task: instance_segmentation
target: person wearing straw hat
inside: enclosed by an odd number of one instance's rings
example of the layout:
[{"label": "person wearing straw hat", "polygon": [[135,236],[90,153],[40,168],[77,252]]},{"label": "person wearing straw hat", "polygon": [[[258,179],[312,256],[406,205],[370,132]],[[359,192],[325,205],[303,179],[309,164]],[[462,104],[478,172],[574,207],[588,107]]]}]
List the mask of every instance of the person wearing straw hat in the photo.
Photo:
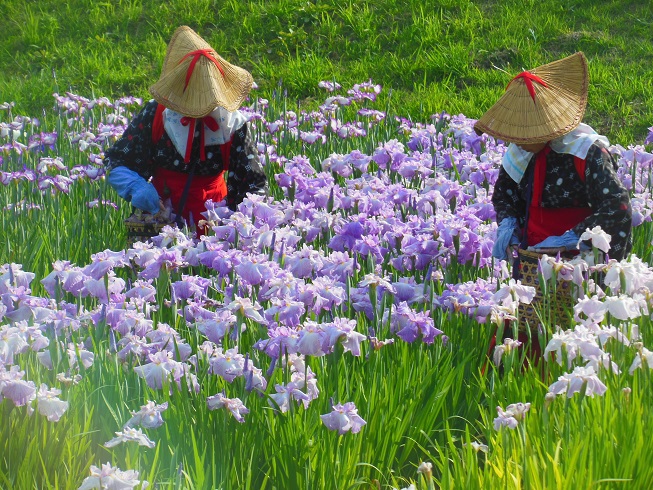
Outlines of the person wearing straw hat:
[{"label": "person wearing straw hat", "polygon": [[153,214],[159,212],[161,201],[169,198],[180,225],[182,216],[189,224],[199,221],[207,200],[218,202],[225,200],[232,210],[244,199],[247,193],[264,194],[267,190],[267,179],[260,162],[247,116],[238,109],[252,87],[253,79],[249,72],[226,61],[211,46],[189,27],[183,25],[175,31],[169,44],[159,80],[149,88],[153,98],[129,124],[122,136],[105,154],[104,165],[109,169],[108,180],[122,198],[129,200],[134,207]]},{"label": "person wearing straw hat", "polygon": [[607,150],[609,143],[606,137],[598,134],[588,125],[581,123],[586,107],[589,80],[587,62],[582,52],[518,74],[511,80],[502,96],[474,125],[476,131],[510,143],[504,156],[492,197],[498,228],[492,256],[504,260],[517,246],[538,252],[573,251],[588,245],[578,240],[586,230],[599,227],[611,236],[609,257],[623,259],[631,250],[631,208],[629,194],[616,174],[616,161]]},{"label": "person wearing straw hat", "polygon": [[[586,108],[589,79],[585,55],[579,52],[570,56],[519,74],[510,81],[504,94],[475,124],[476,133],[484,133],[509,143],[494,188],[492,199],[498,227],[492,254],[499,259],[507,259],[518,249],[539,253],[575,252],[586,245],[579,237],[587,230],[598,226],[611,236],[610,258],[623,259],[631,249],[632,212],[629,195],[616,173],[616,161],[608,151],[609,140],[581,122]],[[518,327],[517,338],[525,347],[528,361],[541,358],[540,336]],[[518,280],[521,276],[520,253],[513,264],[513,277]],[[520,327],[524,326],[523,320],[529,322],[527,311],[520,309]],[[497,343],[498,330],[490,341],[490,356]],[[514,335],[511,328],[504,328],[503,340]],[[537,288],[536,298],[544,294]]]}]

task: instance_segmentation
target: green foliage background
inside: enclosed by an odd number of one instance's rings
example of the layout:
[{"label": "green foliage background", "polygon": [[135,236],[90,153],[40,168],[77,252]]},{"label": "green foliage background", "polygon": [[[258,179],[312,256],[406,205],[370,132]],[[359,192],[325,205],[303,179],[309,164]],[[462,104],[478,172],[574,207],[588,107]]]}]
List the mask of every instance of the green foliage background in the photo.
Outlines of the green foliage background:
[{"label": "green foliage background", "polygon": [[0,100],[16,102],[19,110],[34,116],[52,105],[52,92],[69,90],[84,95],[116,97],[124,95],[148,96],[147,87],[157,78],[169,38],[176,27],[185,23],[199,32],[222,56],[252,72],[265,97],[282,83],[290,99],[300,101],[306,108],[320,100],[318,81],[334,79],[346,86],[369,79],[384,85],[394,111],[417,118],[444,111],[478,117],[494,102],[515,73],[582,50],[590,60],[591,86],[587,122],[619,144],[642,142],[653,119],[647,104],[653,95],[649,68],[653,61],[651,34],[653,12],[646,1],[549,0],[439,0],[435,1],[397,0],[258,0],[197,0],[41,1],[5,0],[0,5],[0,15],[5,21],[0,32]]}]

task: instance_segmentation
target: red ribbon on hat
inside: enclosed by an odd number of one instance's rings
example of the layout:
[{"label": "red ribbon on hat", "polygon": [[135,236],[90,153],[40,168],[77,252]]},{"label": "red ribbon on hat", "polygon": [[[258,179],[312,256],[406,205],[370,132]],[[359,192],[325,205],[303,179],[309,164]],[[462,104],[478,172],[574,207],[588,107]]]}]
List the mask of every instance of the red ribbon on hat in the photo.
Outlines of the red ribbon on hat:
[{"label": "red ribbon on hat", "polygon": [[186,116],[181,118],[181,124],[184,126],[189,126],[189,130],[187,139],[186,152],[184,158],[184,163],[189,163],[194,136],[196,121],[199,120],[201,124],[200,135],[200,162],[201,162],[206,160],[205,147],[204,127],[208,126],[211,131],[216,131],[220,128],[217,122],[212,116],[208,115],[201,118],[194,118]]},{"label": "red ribbon on hat", "polygon": [[204,49],[202,50],[196,50],[188,53],[181,59],[179,63],[183,61],[187,58],[191,56],[193,57],[191,61],[187,70],[185,81],[184,93],[187,87],[195,66],[201,57],[204,56],[212,62],[213,62],[220,72],[224,78],[225,74],[217,59],[213,55],[211,49]]},{"label": "red ribbon on hat", "polygon": [[526,86],[530,95],[535,103],[535,90],[532,81],[534,81],[547,88],[546,82],[539,77],[525,70],[516,76],[511,80],[506,88],[507,89],[512,81],[521,78],[523,79]]}]

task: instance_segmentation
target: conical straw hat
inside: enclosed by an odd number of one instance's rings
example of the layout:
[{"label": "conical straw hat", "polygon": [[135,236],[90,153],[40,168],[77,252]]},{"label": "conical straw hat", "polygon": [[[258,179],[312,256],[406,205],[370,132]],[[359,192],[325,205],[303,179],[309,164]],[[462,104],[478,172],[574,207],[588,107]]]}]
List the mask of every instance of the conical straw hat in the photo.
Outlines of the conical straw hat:
[{"label": "conical straw hat", "polygon": [[237,110],[251,89],[253,80],[249,72],[226,61],[213,50],[210,45],[189,27],[183,25],[175,31],[169,44],[160,79],[148,89],[156,101],[169,108],[185,116],[199,118],[211,113],[218,105],[230,111]]},{"label": "conical straw hat", "polygon": [[474,127],[477,133],[486,133],[503,141],[521,144],[544,143],[561,136],[571,131],[581,122],[586,107],[589,78],[586,57],[579,52],[570,56],[519,74],[509,84],[501,98],[478,120]]}]

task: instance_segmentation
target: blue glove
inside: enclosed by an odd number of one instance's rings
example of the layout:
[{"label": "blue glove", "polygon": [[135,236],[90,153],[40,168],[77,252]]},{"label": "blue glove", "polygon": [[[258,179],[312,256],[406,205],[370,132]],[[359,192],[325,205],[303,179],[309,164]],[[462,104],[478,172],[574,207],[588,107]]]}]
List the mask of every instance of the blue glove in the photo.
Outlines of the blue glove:
[{"label": "blue glove", "polygon": [[117,191],[120,197],[130,202],[134,206],[155,215],[159,210],[159,197],[157,192],[153,185],[149,183],[140,175],[136,172],[124,166],[118,166],[111,170],[108,175],[107,180],[112,187]]},{"label": "blue glove", "polygon": [[518,225],[517,219],[513,217],[507,217],[501,221],[497,229],[496,236],[492,251],[492,255],[499,260],[507,260],[507,250],[510,245],[518,245],[520,241],[517,235]]},{"label": "blue glove", "polygon": [[551,236],[537,244],[528,248],[528,250],[549,249],[557,248],[563,250],[573,250],[578,249],[578,244],[579,238],[573,230],[569,230],[560,236]]}]

